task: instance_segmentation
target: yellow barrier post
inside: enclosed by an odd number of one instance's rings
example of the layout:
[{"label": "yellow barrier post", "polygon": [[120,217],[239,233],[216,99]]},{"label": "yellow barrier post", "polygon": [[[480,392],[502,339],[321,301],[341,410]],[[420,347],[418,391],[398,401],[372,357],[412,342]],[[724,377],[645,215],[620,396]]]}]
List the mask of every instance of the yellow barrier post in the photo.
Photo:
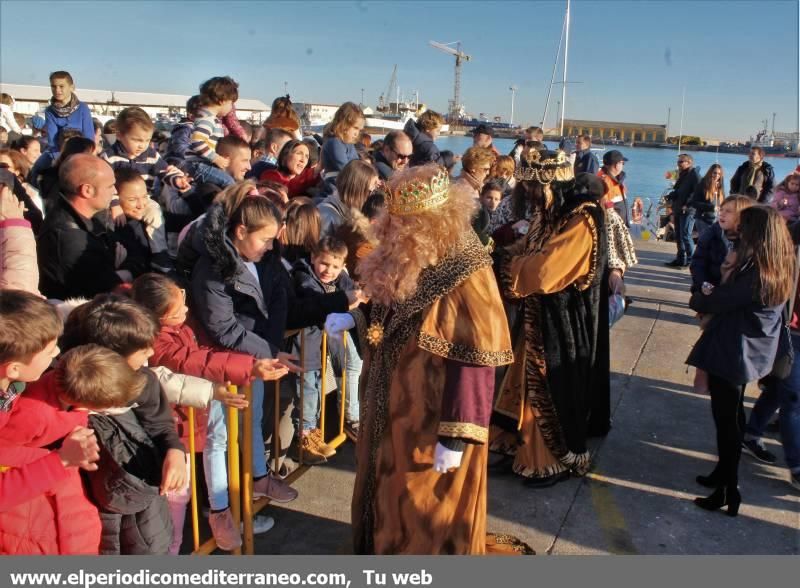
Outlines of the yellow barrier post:
[{"label": "yellow barrier post", "polygon": [[347,439],[344,429],[346,398],[346,391],[347,351],[346,332],[342,334],[343,340],[343,359],[341,367],[341,400],[339,403],[339,433],[327,444],[335,449],[344,443]]},{"label": "yellow barrier post", "polygon": [[[227,454],[228,462],[228,477],[230,506],[234,524],[234,528],[240,529],[241,516],[240,503],[241,495],[239,453],[239,435],[238,410],[234,408],[228,408],[228,430],[227,434],[228,442],[228,450]],[[237,392],[237,386],[230,386],[229,389],[233,394]],[[241,555],[241,548],[238,548],[232,552],[236,555]]]},{"label": "yellow barrier post", "polygon": [[196,425],[194,408],[188,407],[189,438],[189,452],[190,474],[191,517],[193,538],[193,549],[196,553],[200,545],[199,526],[199,517],[197,495],[196,447],[195,442],[195,429]]},{"label": "yellow barrier post", "polygon": [[278,476],[279,470],[279,464],[281,447],[280,440],[280,424],[281,420],[280,407],[280,380],[276,380],[274,387],[274,412],[272,442],[273,465],[272,469],[273,475]]},{"label": "yellow barrier post", "polygon": [[[299,464],[303,466],[304,457],[302,447],[302,437],[304,417],[304,378],[303,373],[297,374],[300,404],[299,419],[300,431],[297,432],[300,448],[298,452],[299,458]],[[305,369],[304,362],[305,340],[304,336],[305,331],[304,329],[300,331],[300,351],[299,349],[300,365],[301,369]]]},{"label": "yellow barrier post", "polygon": [[252,387],[249,385],[244,388],[244,395],[249,405],[244,409],[243,420],[243,442],[242,457],[243,461],[242,474],[242,507],[243,529],[243,551],[245,555],[254,555],[253,522],[253,432]]},{"label": "yellow barrier post", "polygon": [[327,354],[327,333],[323,330],[322,334],[321,361],[321,379],[320,402],[320,420],[319,425],[323,442],[325,441],[325,435],[326,429],[325,425],[326,417],[326,396]]}]

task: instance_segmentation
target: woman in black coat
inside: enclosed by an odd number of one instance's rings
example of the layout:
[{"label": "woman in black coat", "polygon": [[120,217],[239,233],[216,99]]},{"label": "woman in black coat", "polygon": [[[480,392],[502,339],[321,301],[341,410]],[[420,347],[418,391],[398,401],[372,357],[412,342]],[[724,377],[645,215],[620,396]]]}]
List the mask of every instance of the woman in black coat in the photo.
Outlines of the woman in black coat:
[{"label": "woman in black coat", "polygon": [[740,238],[736,251],[736,263],[729,278],[706,295],[701,292],[693,293],[689,306],[698,313],[714,315],[688,357],[687,363],[708,372],[712,412],[715,423],[719,460],[711,475],[696,477],[698,484],[716,489],[709,497],[695,499],[696,505],[707,510],[715,510],[727,505],[728,516],[736,516],[741,500],[738,484],[738,469],[745,423],[743,396],[746,383],[762,378],[771,372],[775,361],[782,324],[780,311],[791,295],[794,263],[793,244],[785,223],[777,211],[767,207],[755,206],[742,211],[740,222]]}]

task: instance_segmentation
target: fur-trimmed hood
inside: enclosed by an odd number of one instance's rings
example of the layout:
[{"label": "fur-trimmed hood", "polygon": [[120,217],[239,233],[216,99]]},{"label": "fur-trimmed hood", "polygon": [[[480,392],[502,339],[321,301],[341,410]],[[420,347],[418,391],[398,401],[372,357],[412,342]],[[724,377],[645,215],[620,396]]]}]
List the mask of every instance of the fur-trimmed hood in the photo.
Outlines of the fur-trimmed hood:
[{"label": "fur-trimmed hood", "polygon": [[211,259],[213,268],[218,271],[224,282],[230,284],[234,282],[236,278],[244,269],[239,256],[227,234],[229,226],[228,219],[221,204],[215,204],[210,207],[198,231],[195,231],[192,246],[199,254],[207,256]]}]

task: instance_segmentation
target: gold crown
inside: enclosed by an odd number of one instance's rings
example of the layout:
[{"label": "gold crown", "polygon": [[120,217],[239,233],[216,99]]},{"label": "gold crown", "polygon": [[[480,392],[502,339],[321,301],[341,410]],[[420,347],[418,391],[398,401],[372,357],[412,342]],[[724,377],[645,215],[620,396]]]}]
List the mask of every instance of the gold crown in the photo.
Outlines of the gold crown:
[{"label": "gold crown", "polygon": [[445,168],[441,167],[437,173],[428,180],[416,178],[393,188],[389,187],[387,191],[389,212],[396,215],[402,215],[415,214],[436,208],[447,202],[449,189],[449,176]]},{"label": "gold crown", "polygon": [[574,179],[574,171],[572,166],[563,151],[558,151],[557,153],[547,152],[542,153],[532,148],[525,156],[521,165],[516,168],[514,175],[515,179],[523,181],[535,180],[544,185],[549,184],[554,181],[559,182],[565,182]]}]

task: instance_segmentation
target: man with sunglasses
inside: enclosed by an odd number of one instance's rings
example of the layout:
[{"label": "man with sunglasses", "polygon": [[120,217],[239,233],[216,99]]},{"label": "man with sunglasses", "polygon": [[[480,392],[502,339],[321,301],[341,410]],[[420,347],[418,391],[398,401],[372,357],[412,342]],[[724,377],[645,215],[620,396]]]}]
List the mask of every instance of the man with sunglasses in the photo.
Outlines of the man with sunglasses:
[{"label": "man with sunglasses", "polygon": [[387,181],[395,172],[406,168],[413,152],[413,148],[411,140],[405,132],[397,130],[387,134],[385,138],[383,147],[380,151],[376,152],[374,157],[375,161],[374,165],[382,181]]},{"label": "man with sunglasses", "polygon": [[680,153],[677,160],[678,172],[678,178],[671,192],[666,197],[671,206],[676,238],[677,252],[676,258],[664,265],[671,267],[688,268],[694,252],[694,243],[692,237],[692,232],[694,225],[695,209],[687,206],[697,186],[701,181],[698,168],[695,167],[693,157],[687,153]]}]

